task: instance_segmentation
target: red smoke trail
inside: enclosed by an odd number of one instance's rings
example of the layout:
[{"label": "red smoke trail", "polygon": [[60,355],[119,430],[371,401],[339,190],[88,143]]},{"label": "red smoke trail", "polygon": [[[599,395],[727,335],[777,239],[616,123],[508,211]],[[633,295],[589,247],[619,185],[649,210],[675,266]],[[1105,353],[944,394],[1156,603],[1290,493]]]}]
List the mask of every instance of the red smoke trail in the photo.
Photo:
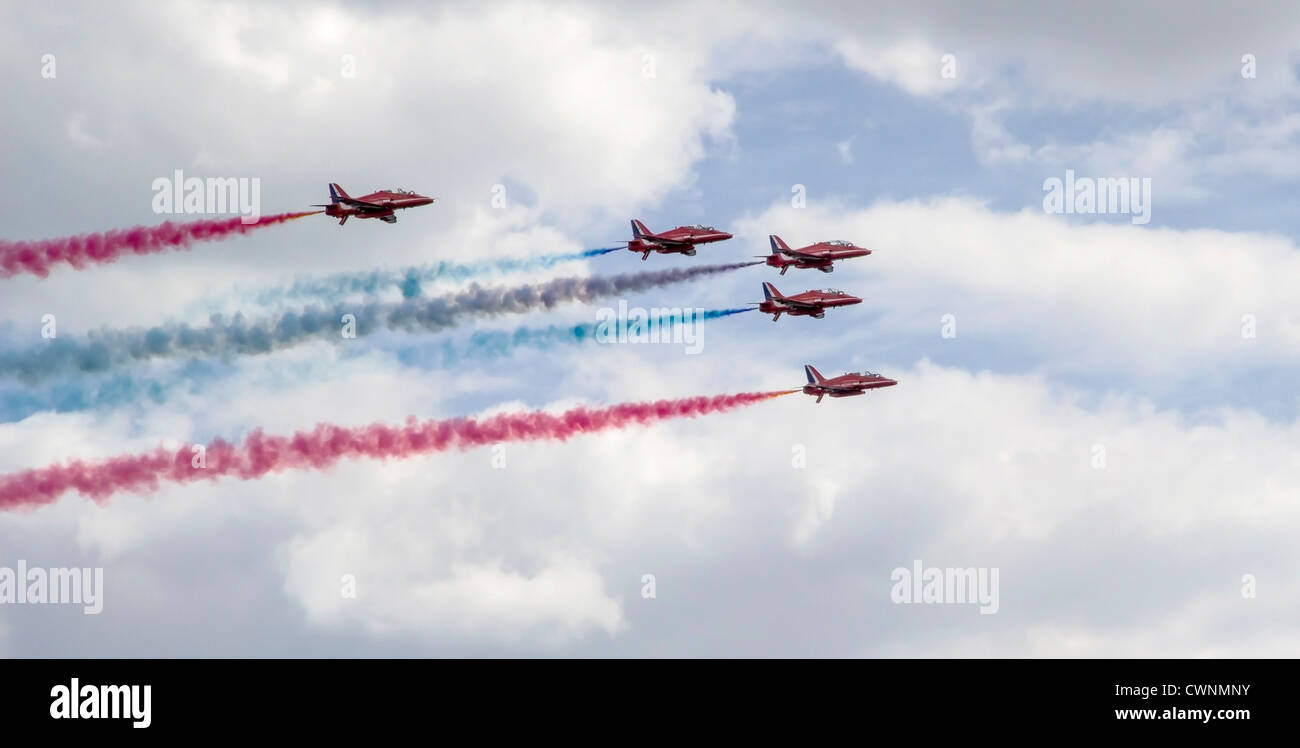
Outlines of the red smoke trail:
[{"label": "red smoke trail", "polygon": [[146,255],[176,248],[187,248],[194,241],[211,241],[322,212],[313,211],[262,216],[257,223],[245,224],[240,217],[200,220],[187,223],[166,222],[152,227],[142,226],[94,234],[43,240],[13,242],[0,240],[0,278],[8,278],[24,272],[46,278],[53,264],[67,263],[80,270],[91,264],[108,264],[127,254]]},{"label": "red smoke trail", "polygon": [[239,446],[216,439],[206,450],[206,468],[193,467],[194,452],[190,444],[172,452],[161,447],[149,453],[120,456],[93,463],[77,461],[0,476],[0,511],[52,503],[72,489],[100,501],[118,491],[152,492],[162,481],[185,483],[231,475],[245,481],[289,469],[324,469],[346,457],[401,458],[458,448],[462,450],[508,441],[566,440],[573,436],[636,424],[647,425],[664,420],[728,411],[795,392],[784,391],[707,396],[642,403],[626,403],[603,408],[578,407],[557,415],[540,412],[501,414],[482,420],[462,418],[418,422],[412,417],[402,426],[375,424],[352,428],[326,424],[288,436],[267,435],[256,429]]}]

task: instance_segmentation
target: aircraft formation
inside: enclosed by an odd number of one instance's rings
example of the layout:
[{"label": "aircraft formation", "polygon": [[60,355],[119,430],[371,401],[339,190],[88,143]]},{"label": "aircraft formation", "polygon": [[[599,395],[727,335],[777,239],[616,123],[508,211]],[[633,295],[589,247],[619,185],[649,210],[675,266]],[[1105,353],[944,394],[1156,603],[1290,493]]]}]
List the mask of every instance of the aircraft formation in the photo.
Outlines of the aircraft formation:
[{"label": "aircraft formation", "polygon": [[[312,206],[325,208],[325,215],[339,218],[339,225],[345,224],[349,217],[376,218],[390,224],[396,222],[396,211],[431,204],[437,199],[400,189],[380,190],[354,199],[336,183],[329,183],[331,202]],[[651,231],[641,220],[631,219],[632,240],[618,241],[646,261],[652,253],[696,256],[698,246],[732,239],[734,234],[702,224],[680,226],[660,232]],[[843,240],[822,241],[793,249],[780,236],[769,235],[771,254],[758,256],[784,276],[789,269],[815,269],[825,273],[834,272],[834,262],[872,255],[871,250]],[[814,289],[790,295],[783,294],[769,281],[762,284],[764,301],[754,303],[760,313],[771,314],[774,323],[783,315],[823,319],[827,309],[858,304],[864,300],[837,289]],[[799,391],[815,397],[819,404],[824,397],[840,398],[865,394],[869,390],[897,385],[897,381],[869,371],[826,378],[812,365],[805,364],[806,383]]]},{"label": "aircraft formation", "polygon": [[[476,286],[436,297],[421,293],[420,280],[473,275],[480,267],[442,262],[401,272],[369,271],[309,280],[300,292],[318,302],[257,317],[228,320],[215,314],[203,328],[174,323],[115,329],[93,339],[67,339],[26,349],[0,350],[0,378],[16,378],[32,387],[34,410],[108,406],[137,396],[93,384],[95,378],[114,368],[129,368],[157,358],[194,357],[219,359],[272,354],[327,334],[334,323],[343,322],[345,339],[399,325],[409,332],[442,332],[475,318],[524,313],[563,301],[584,302],[703,278],[764,264],[784,274],[791,268],[833,272],[836,262],[870,255],[872,251],[846,241],[825,241],[794,249],[773,234],[766,260],[697,265],[584,278],[561,278],[486,291]],[[248,481],[288,469],[323,469],[343,458],[388,459],[510,441],[565,440],[571,436],[725,412],[801,392],[820,401],[849,397],[897,384],[896,380],[868,371],[825,377],[811,364],[804,364],[806,383],[785,390],[692,396],[593,407],[579,406],[561,413],[540,411],[422,421],[413,417],[400,425],[379,422],[359,427],[317,421],[312,429],[288,435],[268,435],[254,428],[240,445],[217,438],[206,445],[159,446],[152,451],[120,454],[89,462],[76,460],[0,475],[0,512],[47,504],[72,491],[99,500],[119,491],[151,492],[164,482],[184,483],[222,476]],[[323,214],[345,225],[350,217],[396,223],[398,211],[430,205],[436,199],[404,189],[379,190],[353,198],[338,183],[330,183],[330,203],[312,206],[320,210],[263,215],[250,222],[242,215],[127,228],[51,239],[0,241],[0,280],[22,274],[45,278],[57,267],[81,271],[131,257],[175,251]],[[828,310],[863,303],[861,298],[833,288],[786,294],[770,282],[762,283],[763,300],[747,308],[704,310],[706,320],[756,309],[779,322],[782,316],[824,319]],[[443,361],[490,354],[521,345],[579,344],[600,334],[598,324],[517,329],[499,337],[475,335],[443,350]],[[734,238],[732,234],[712,226],[690,225],[653,233],[640,220],[631,220],[632,238],[620,243],[647,262],[651,254],[695,256],[701,246]],[[498,268],[524,270],[620,251],[616,246],[503,261]],[[351,313],[339,315],[340,298],[365,293],[363,328]],[[73,406],[57,389],[36,386],[51,379],[78,392]],[[401,289],[402,301],[376,301],[372,293],[385,287]],[[271,292],[275,298],[288,298],[299,292],[296,285]],[[197,465],[190,456],[210,447],[207,461]]]},{"label": "aircraft formation", "polygon": [[[825,273],[834,272],[834,262],[871,255],[873,251],[844,240],[821,241],[803,247],[792,248],[780,237],[774,234],[769,236],[771,254],[758,256],[784,276],[789,269],[815,269]],[[732,234],[712,226],[700,225],[681,226],[658,233],[650,231],[640,220],[632,219],[631,224],[633,238],[627,242],[628,250],[642,255],[642,260],[648,260],[650,253],[696,255],[697,246],[733,238]],[[760,313],[771,314],[774,323],[783,315],[823,319],[827,309],[858,304],[863,300],[838,289],[815,289],[789,295],[782,294],[771,282],[764,282],[762,286],[765,301],[755,303]],[[861,395],[870,390],[896,385],[897,381],[869,371],[826,378],[813,366],[805,364],[806,383],[799,391],[814,397],[819,404],[824,397],[841,398]]]}]

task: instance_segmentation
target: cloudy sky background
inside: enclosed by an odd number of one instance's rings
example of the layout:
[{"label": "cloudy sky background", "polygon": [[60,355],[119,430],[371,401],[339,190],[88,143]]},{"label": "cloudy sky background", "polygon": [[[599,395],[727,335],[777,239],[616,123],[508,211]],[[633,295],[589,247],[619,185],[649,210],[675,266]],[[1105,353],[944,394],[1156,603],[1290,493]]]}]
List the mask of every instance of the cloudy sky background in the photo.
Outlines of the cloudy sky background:
[{"label": "cloudy sky background", "polygon": [[[915,7],[713,3],[274,4],[81,4],[0,9],[0,92],[8,104],[0,146],[8,197],[0,206],[5,239],[45,238],[153,222],[151,181],[165,175],[260,177],[264,214],[321,203],[332,180],[356,194],[398,185],[440,198],[391,225],[312,219],[191,250],[0,284],[0,339],[8,348],[37,345],[42,314],[56,313],[60,336],[171,320],[202,323],[212,304],[257,315],[252,292],[302,275],[569,251],[625,239],[631,216],[656,229],[707,221],[737,234],[692,258],[609,256],[494,282],[734,261],[765,252],[770,232],[795,245],[842,237],[875,250],[830,274],[761,268],[627,298],[632,305],[728,307],[759,300],[764,279],[790,293],[833,284],[867,300],[818,320],[740,316],[709,324],[700,356],[673,346],[596,346],[529,352],[448,369],[418,363],[441,336],[384,336],[220,363],[160,362],[130,370],[131,378],[170,383],[164,398],[81,411],[36,410],[24,385],[0,381],[0,472],[263,429],[280,434],[325,421],[349,424],[792,387],[810,362],[829,375],[868,367],[900,380],[899,387],[818,406],[798,395],[722,416],[506,449],[503,470],[486,450],[180,487],[96,504],[74,494],[40,510],[0,515],[0,566],[104,566],[105,612],[86,617],[77,606],[0,606],[0,656],[1300,656],[1299,400],[1300,242],[1300,8],[1287,4],[1093,2],[1070,8],[1021,1],[979,6],[953,1]],[[929,566],[998,567],[1001,609],[890,603],[890,572],[917,559]],[[1080,175],[1152,178],[1152,221],[1044,213],[1043,179]],[[594,320],[594,308],[574,305],[550,314],[482,322],[479,329]],[[357,599],[340,596],[341,575],[356,575]],[[56,55],[57,78],[41,78],[42,55]],[[956,56],[956,79],[939,76],[944,54]],[[656,575],[656,597],[642,599],[642,575]],[[952,314],[958,337],[941,338],[941,318]],[[1242,598],[1245,574],[1257,578],[1257,598]],[[1256,78],[1242,78],[1245,54],[1256,58]],[[505,185],[506,207],[493,207],[493,185]]]}]

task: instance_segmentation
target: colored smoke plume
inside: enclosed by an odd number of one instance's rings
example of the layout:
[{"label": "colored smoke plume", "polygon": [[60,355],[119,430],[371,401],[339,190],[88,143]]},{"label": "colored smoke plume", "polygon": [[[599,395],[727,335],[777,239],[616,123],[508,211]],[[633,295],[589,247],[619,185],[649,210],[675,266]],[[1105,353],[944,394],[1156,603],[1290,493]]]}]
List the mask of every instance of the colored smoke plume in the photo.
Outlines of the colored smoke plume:
[{"label": "colored smoke plume", "polygon": [[215,315],[208,326],[169,324],[155,327],[97,331],[81,341],[60,338],[26,350],[0,351],[0,376],[14,377],[30,383],[61,375],[99,372],[135,362],[180,356],[224,357],[272,353],[314,339],[342,340],[340,323],[346,315],[355,321],[354,335],[358,338],[386,329],[408,332],[435,332],[451,328],[467,317],[486,317],[550,309],[567,302],[588,302],[605,297],[642,291],[731,271],[758,263],[748,262],[633,273],[602,277],[571,277],[513,287],[484,287],[474,284],[466,289],[438,297],[410,299],[400,302],[369,302],[316,305],[263,318],[247,319],[240,314],[228,320]]},{"label": "colored smoke plume", "polygon": [[418,421],[412,417],[404,425],[374,424],[355,428],[322,423],[289,436],[268,435],[256,429],[237,445],[217,439],[205,448],[203,468],[195,466],[197,452],[191,444],[172,451],[162,447],[148,453],[120,456],[92,462],[77,461],[0,476],[0,511],[50,504],[71,490],[101,501],[122,490],[140,493],[156,491],[162,483],[189,483],[226,477],[249,480],[288,470],[323,470],[346,458],[404,458],[456,449],[464,450],[504,442],[562,441],[585,434],[729,411],[795,392],[791,390],[704,396],[615,405],[602,408],[579,407],[557,414],[543,412],[505,413],[481,419],[465,418]]},{"label": "colored smoke plume", "polygon": [[318,277],[304,277],[296,279],[287,287],[260,292],[256,297],[259,303],[268,304],[285,299],[311,297],[319,301],[336,301],[349,294],[375,295],[389,289],[399,289],[404,299],[420,297],[423,284],[441,280],[463,281],[494,272],[505,273],[520,272],[549,268],[561,263],[592,258],[622,249],[622,247],[593,249],[567,253],[545,254],[522,258],[505,258],[469,264],[446,261],[396,270],[378,270],[340,273]]},{"label": "colored smoke plume", "polygon": [[157,226],[143,226],[69,237],[29,241],[0,241],[0,280],[27,272],[45,279],[53,266],[64,262],[79,270],[93,264],[109,264],[126,255],[147,255],[174,249],[187,249],[193,242],[213,241],[315,214],[321,211],[311,211],[264,216],[255,223],[244,224],[241,217],[201,220],[184,223],[166,222]]}]

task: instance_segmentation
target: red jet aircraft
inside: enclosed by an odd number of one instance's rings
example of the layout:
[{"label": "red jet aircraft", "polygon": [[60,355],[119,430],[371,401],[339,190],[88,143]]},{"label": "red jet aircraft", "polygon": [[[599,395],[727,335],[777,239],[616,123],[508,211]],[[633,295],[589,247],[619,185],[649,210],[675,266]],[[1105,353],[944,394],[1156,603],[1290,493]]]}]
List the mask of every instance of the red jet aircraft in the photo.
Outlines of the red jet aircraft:
[{"label": "red jet aircraft", "polygon": [[762,283],[765,301],[757,305],[760,312],[773,314],[773,322],[777,321],[783,313],[793,316],[810,316],[817,319],[824,318],[824,309],[861,303],[862,299],[835,289],[812,290],[790,296],[784,296],[770,283]]},{"label": "red jet aircraft", "polygon": [[312,206],[326,208],[326,215],[340,218],[339,225],[344,225],[349,217],[354,216],[360,219],[377,218],[383,222],[391,224],[396,222],[395,210],[424,206],[433,203],[436,199],[400,189],[382,190],[357,198],[351,198],[337,183],[329,183],[329,189],[332,203]]},{"label": "red jet aircraft", "polygon": [[699,225],[683,226],[656,234],[648,230],[643,223],[634,219],[631,223],[634,239],[628,242],[628,250],[643,253],[643,261],[647,259],[651,251],[663,254],[678,253],[693,257],[696,253],[695,245],[731,239],[733,235],[710,226]]},{"label": "red jet aircraft", "polygon": [[808,383],[801,390],[806,394],[815,395],[819,404],[826,395],[837,398],[861,395],[867,390],[897,385],[896,381],[871,372],[850,373],[828,379],[824,377],[812,365],[804,365]]},{"label": "red jet aircraft", "polygon": [[797,249],[791,249],[779,236],[769,235],[772,252],[766,258],[766,265],[779,268],[782,276],[790,266],[798,268],[815,268],[826,273],[833,272],[833,261],[871,255],[871,250],[857,246],[849,242],[840,240],[824,241]]}]

